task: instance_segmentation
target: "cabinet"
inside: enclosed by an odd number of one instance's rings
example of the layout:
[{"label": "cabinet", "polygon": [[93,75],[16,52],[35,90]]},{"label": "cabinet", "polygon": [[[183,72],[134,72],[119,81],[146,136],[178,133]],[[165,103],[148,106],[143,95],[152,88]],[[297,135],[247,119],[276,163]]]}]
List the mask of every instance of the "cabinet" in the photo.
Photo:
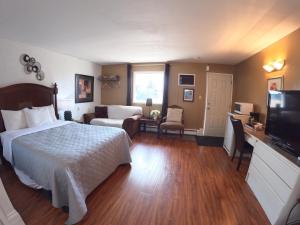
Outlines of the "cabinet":
[{"label": "cabinet", "polygon": [[[272,225],[280,225],[285,224],[285,221],[288,214],[293,205],[300,196],[300,183],[299,179],[300,175],[300,167],[286,157],[280,152],[283,151],[274,146],[267,140],[261,140],[262,135],[258,138],[250,134],[246,134],[246,139],[254,148],[246,180],[266,214]],[[294,215],[299,217],[299,211]]]},{"label": "cabinet", "polygon": [[5,190],[2,182],[0,178],[0,224],[7,225],[25,225],[22,219],[18,213],[13,207],[9,199]]}]

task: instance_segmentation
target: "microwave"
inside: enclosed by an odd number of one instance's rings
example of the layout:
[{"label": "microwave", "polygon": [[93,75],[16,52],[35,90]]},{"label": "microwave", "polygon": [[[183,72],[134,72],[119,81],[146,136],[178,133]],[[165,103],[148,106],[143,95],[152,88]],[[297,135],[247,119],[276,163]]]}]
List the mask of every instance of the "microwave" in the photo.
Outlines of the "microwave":
[{"label": "microwave", "polygon": [[253,112],[253,104],[251,103],[235,102],[234,105],[234,112],[238,114],[249,115],[250,115],[250,112]]}]

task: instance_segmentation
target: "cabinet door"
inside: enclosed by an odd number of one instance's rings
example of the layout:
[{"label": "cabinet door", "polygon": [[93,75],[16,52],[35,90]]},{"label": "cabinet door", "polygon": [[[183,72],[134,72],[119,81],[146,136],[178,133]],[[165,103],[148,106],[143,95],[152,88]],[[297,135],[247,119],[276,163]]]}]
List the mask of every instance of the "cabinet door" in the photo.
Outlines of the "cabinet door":
[{"label": "cabinet door", "polygon": [[282,180],[292,189],[293,189],[297,181],[300,170],[290,162],[270,147],[263,143],[259,141],[256,145],[254,149],[255,154],[265,162]]},{"label": "cabinet door", "polygon": [[271,223],[271,224],[275,224],[276,220],[277,220],[284,205],[283,203],[269,185],[260,174],[254,166],[250,166],[247,178],[247,182],[254,193],[257,199],[264,210],[267,216]]},{"label": "cabinet door", "polygon": [[224,142],[224,147],[227,152],[229,156],[232,156],[234,148],[234,144],[235,140],[233,128],[231,123],[230,116],[228,116],[227,119],[226,127],[225,131]]},{"label": "cabinet door", "polygon": [[2,182],[0,178],[0,223],[3,223],[3,225],[25,225],[22,219],[18,213],[13,207],[9,199],[5,190]]}]

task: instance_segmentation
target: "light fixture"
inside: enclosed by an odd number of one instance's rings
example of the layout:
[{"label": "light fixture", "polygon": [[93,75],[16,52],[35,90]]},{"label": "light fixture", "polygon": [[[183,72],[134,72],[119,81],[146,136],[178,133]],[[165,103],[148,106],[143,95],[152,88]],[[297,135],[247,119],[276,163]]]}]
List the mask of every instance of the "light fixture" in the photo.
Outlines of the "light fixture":
[{"label": "light fixture", "polygon": [[264,66],[263,64],[263,68],[266,72],[270,72],[274,71],[275,67],[274,69],[273,65],[269,64],[265,64]]},{"label": "light fixture", "polygon": [[280,70],[284,67],[285,61],[283,60],[276,60],[278,61],[274,61],[272,64],[275,69],[276,70]]},{"label": "light fixture", "polygon": [[274,61],[269,64],[267,64],[263,65],[263,69],[267,72],[273,72],[274,70],[278,71],[280,70],[284,67],[285,63],[285,61],[283,60],[277,60],[275,61]]},{"label": "light fixture", "polygon": [[146,106],[148,106],[149,110],[149,119],[150,117],[150,108],[152,105],[152,98],[147,98],[146,101]]}]

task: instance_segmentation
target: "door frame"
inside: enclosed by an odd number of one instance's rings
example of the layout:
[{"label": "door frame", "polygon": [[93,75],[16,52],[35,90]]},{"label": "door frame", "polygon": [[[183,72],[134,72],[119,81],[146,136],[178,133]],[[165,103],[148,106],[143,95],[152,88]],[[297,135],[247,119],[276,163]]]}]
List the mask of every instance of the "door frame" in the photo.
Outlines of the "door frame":
[{"label": "door frame", "polygon": [[233,92],[233,74],[227,73],[208,72],[206,72],[206,90],[205,103],[205,107],[203,128],[203,136],[205,136],[206,127],[207,111],[207,107],[208,91],[208,79],[209,75],[215,74],[222,75],[226,75],[231,76],[231,84],[232,82],[231,89],[231,95],[230,100],[231,98],[230,108],[232,108]]}]

